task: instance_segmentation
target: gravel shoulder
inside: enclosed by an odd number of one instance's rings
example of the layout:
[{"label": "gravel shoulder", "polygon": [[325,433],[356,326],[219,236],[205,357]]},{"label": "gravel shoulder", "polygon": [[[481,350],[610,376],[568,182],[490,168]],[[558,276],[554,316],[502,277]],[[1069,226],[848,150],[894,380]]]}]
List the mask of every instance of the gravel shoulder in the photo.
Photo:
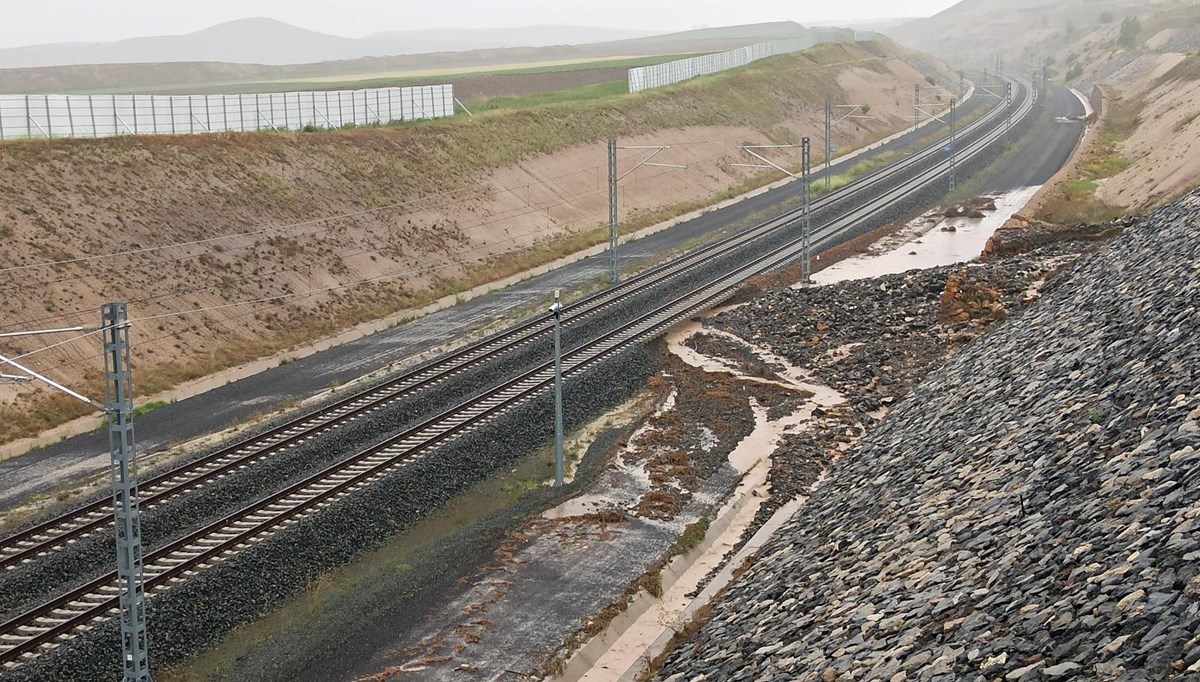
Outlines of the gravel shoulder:
[{"label": "gravel shoulder", "polygon": [[1195,236],[1199,194],[1155,213],[1104,248],[1089,251],[1047,285],[1041,301],[954,355],[842,458],[823,487],[778,534],[714,609],[709,620],[667,658],[658,680],[740,679],[1031,680],[1039,679],[1182,680],[1200,676],[1200,534],[1196,533],[1200,462],[1200,314],[1200,243]]}]

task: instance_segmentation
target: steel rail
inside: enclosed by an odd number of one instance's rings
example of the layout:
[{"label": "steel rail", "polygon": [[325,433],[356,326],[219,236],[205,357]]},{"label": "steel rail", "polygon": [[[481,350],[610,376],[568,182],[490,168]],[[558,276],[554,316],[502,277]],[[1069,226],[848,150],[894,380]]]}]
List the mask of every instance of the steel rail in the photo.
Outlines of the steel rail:
[{"label": "steel rail", "polygon": [[[171,586],[188,575],[218,563],[303,517],[425,455],[429,450],[477,427],[547,389],[552,381],[548,362],[388,440],[182,538],[146,556],[147,592],[154,592]],[[675,323],[730,296],[746,278],[789,263],[801,254],[801,239],[788,242],[718,278],[569,352],[564,370],[570,377],[634,343],[664,331]],[[72,632],[114,612],[119,602],[111,573],[45,603],[0,627],[0,659],[10,666],[45,645],[70,637]],[[947,173],[940,163],[898,187],[886,191],[855,210],[819,228],[819,242],[827,242],[869,216],[888,208],[896,199],[926,187]],[[973,158],[1003,137],[1003,126],[998,127],[966,148],[965,158]],[[1023,120],[1033,108],[1027,97],[1015,116]]]},{"label": "steel rail", "polygon": [[[144,508],[153,507],[208,481],[217,479],[298,445],[441,381],[474,365],[481,364],[506,353],[549,331],[550,325],[543,320],[530,320],[407,370],[403,375],[291,420],[265,432],[148,479],[141,484],[141,503]],[[703,264],[711,254],[739,247],[786,226],[801,209],[795,209],[655,267],[602,292],[595,293],[567,307],[566,325],[615,305],[626,294],[681,276]],[[102,498],[0,539],[0,568],[12,569],[51,553],[111,525],[110,500]],[[938,154],[940,142],[815,201],[813,211],[828,207],[901,175],[905,170]],[[974,122],[963,134],[979,129],[1000,112],[999,104],[984,117]]]}]

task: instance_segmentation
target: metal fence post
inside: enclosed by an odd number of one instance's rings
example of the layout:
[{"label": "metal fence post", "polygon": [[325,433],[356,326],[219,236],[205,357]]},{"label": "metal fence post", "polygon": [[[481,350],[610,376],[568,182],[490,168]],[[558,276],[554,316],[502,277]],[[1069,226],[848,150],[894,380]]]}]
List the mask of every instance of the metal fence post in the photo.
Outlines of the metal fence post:
[{"label": "metal fence post", "polygon": [[96,121],[93,96],[92,95],[88,95],[89,112],[91,124],[93,132],[93,138],[98,137],[98,133]]},{"label": "metal fence post", "polygon": [[74,139],[75,135],[73,112],[71,106],[71,98],[69,94],[65,96],[68,118],[69,136]]},{"label": "metal fence post", "polygon": [[29,100],[29,96],[25,94],[24,99],[25,108],[26,126],[27,131],[26,135],[27,139],[32,137],[32,121]]},{"label": "metal fence post", "polygon": [[44,104],[46,115],[46,120],[47,124],[45,132],[48,139],[53,139],[53,126],[51,118],[50,104],[48,95],[44,95]]},{"label": "metal fence post", "polygon": [[126,303],[111,303],[103,306],[101,311],[104,346],[108,426],[110,445],[110,475],[112,484],[117,555],[123,671],[124,682],[150,682],[144,589],[137,468],[132,413],[133,396]]},{"label": "metal fence post", "polygon": [[159,129],[157,123],[157,104],[155,95],[150,95],[151,116],[152,130],[152,134],[159,134]]}]

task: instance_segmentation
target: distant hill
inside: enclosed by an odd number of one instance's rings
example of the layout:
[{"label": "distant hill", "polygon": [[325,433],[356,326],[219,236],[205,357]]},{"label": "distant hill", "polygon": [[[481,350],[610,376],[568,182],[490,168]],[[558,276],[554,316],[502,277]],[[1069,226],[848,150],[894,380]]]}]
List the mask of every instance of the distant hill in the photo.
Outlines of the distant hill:
[{"label": "distant hill", "polygon": [[[151,90],[168,84],[174,89],[194,84],[258,82],[352,74],[409,72],[436,69],[467,69],[612,57],[669,55],[727,50],[766,40],[805,36],[807,29],[791,21],[705,29],[584,44],[555,44],[544,46],[498,47],[460,51],[444,51],[405,55],[347,58],[334,56],[347,39],[325,36],[334,40],[326,43],[314,39],[311,49],[300,49],[313,58],[300,64],[270,65],[238,52],[230,52],[225,59],[199,59],[189,62],[123,63],[119,62],[28,68],[3,68],[5,54],[14,50],[0,50],[0,92],[37,93],[70,93],[120,89]],[[564,39],[607,29],[586,29],[566,27],[535,27],[528,29],[513,29],[514,40],[526,40],[551,34]],[[430,32],[403,32],[372,35],[363,41],[406,41],[410,48],[416,44],[414,36]],[[262,29],[269,32],[284,26],[276,35],[297,38],[299,29],[267,20]],[[237,24],[247,28],[255,24],[239,22],[214,28],[220,36],[237,33]],[[484,40],[502,31],[476,32],[477,39]],[[230,63],[231,55],[240,55],[244,63]]]},{"label": "distant hill", "polygon": [[965,65],[984,66],[997,54],[1003,54],[1011,60],[1026,57],[1025,49],[1033,44],[1046,42],[1051,35],[1061,35],[1060,40],[1070,40],[1074,34],[1097,25],[1102,14],[1111,14],[1117,21],[1157,2],[1151,0],[964,0],[936,15],[883,29],[884,33],[908,47],[935,55],[947,61]]},{"label": "distant hill", "polygon": [[464,30],[453,29],[410,31],[395,31],[375,34],[362,39],[363,45],[370,45],[373,52],[357,56],[376,56],[418,54],[439,52],[467,51],[480,49],[572,45],[607,42],[653,35],[653,32],[603,28],[572,26],[543,25],[513,28]]},{"label": "distant hill", "polygon": [[203,62],[274,65],[285,65],[397,55],[470,50],[488,48],[523,47],[601,42],[641,37],[650,33],[616,29],[560,26],[537,26],[506,29],[405,31],[380,33],[358,40],[302,29],[274,19],[253,18],[228,22],[186,35],[135,38],[108,43],[69,43],[0,49],[0,68],[19,68],[95,64]]}]

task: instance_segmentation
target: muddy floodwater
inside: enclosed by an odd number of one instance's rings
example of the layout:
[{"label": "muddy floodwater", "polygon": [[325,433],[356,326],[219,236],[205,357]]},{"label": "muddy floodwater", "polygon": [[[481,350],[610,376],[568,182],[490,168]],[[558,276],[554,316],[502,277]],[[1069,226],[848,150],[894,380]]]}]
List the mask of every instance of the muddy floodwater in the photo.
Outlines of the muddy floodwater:
[{"label": "muddy floodwater", "polygon": [[847,259],[813,274],[812,279],[818,286],[849,280],[864,279],[916,269],[924,269],[970,261],[979,256],[990,238],[1001,226],[1027,204],[1041,187],[1035,186],[1020,189],[994,196],[996,210],[981,219],[963,218],[933,218],[928,215],[916,219],[895,235],[881,240],[870,247],[867,254]]}]

